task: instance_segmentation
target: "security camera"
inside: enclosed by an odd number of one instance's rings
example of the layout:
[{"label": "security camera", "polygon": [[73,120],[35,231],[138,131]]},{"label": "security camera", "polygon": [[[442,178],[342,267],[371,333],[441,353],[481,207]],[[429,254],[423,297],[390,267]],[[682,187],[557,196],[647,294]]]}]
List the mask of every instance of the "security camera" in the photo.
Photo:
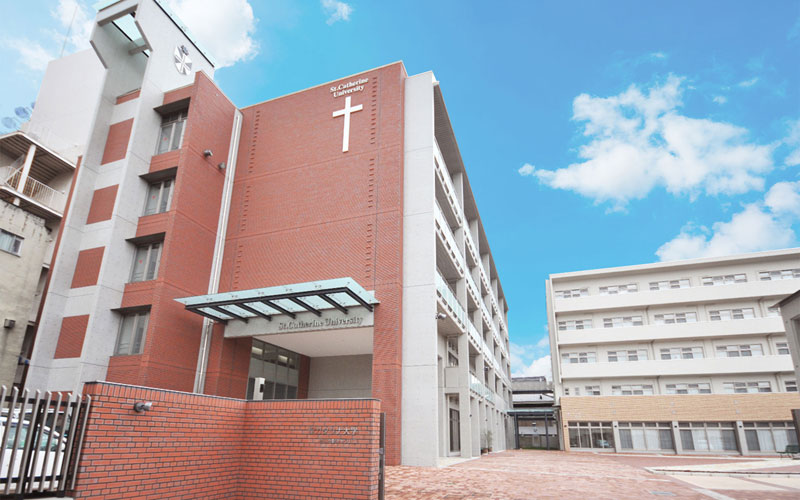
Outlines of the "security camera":
[{"label": "security camera", "polygon": [[205,157],[207,158],[213,156],[213,154],[212,150],[208,149],[207,149],[203,151],[204,158]]},{"label": "security camera", "polygon": [[447,317],[447,315],[443,313],[437,313],[436,318],[438,320],[445,320]]},{"label": "security camera", "polygon": [[148,411],[152,408],[153,403],[151,402],[136,402],[133,408],[136,412],[140,413]]}]

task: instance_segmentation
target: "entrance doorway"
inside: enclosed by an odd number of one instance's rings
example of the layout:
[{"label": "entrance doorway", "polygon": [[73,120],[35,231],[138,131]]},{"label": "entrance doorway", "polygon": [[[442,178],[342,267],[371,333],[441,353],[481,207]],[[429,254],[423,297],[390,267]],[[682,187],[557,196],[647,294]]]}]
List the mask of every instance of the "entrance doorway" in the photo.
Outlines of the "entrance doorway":
[{"label": "entrance doorway", "polygon": [[460,419],[459,410],[451,408],[449,409],[450,441],[450,453],[460,453]]}]

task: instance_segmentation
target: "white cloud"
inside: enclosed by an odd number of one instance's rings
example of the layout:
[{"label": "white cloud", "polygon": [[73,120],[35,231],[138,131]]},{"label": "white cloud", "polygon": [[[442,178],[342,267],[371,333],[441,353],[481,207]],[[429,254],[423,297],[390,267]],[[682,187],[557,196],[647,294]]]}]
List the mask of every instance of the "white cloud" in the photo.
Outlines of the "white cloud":
[{"label": "white cloud", "polygon": [[203,47],[207,49],[215,60],[218,67],[230,66],[240,61],[250,60],[258,53],[259,47],[254,37],[256,22],[252,7],[247,0],[167,0],[168,7],[176,13]]},{"label": "white cloud", "polygon": [[19,62],[29,69],[37,72],[44,71],[51,60],[55,58],[55,55],[51,53],[39,43],[24,39],[7,38],[2,40],[0,44],[15,51],[19,54]]},{"label": "white cloud", "polygon": [[754,77],[750,79],[740,82],[737,84],[739,87],[748,88],[753,86],[759,81],[759,77]]},{"label": "white cloud", "polygon": [[714,96],[712,100],[716,103],[721,105],[726,103],[728,99],[724,96],[719,95],[715,96]]},{"label": "white cloud", "polygon": [[552,380],[552,370],[551,357],[549,354],[542,357],[535,359],[528,364],[520,365],[511,365],[515,367],[515,371],[512,373],[512,377],[544,376],[549,380]]},{"label": "white cloud", "polygon": [[352,6],[344,2],[337,0],[321,0],[321,5],[325,13],[329,17],[326,21],[327,25],[331,25],[338,21],[349,21],[353,8]]},{"label": "white cloud", "polygon": [[535,169],[536,168],[532,165],[526,163],[518,170],[519,174],[523,176],[528,176],[534,173]]},{"label": "white cloud", "polygon": [[58,20],[65,32],[54,35],[63,41],[63,37],[68,33],[67,43],[74,49],[80,50],[89,47],[89,42],[94,23],[94,16],[85,5],[75,0],[59,0],[55,8],[51,10],[51,16]]},{"label": "white cloud", "polygon": [[711,231],[704,228],[697,230],[691,227],[684,228],[678,236],[661,246],[655,253],[663,261],[720,256],[790,247],[798,241],[792,226],[800,217],[800,182],[780,182],[772,186],[765,196],[764,201],[745,205],[742,211],[733,215],[729,222],[714,222]]},{"label": "white cloud", "polygon": [[604,98],[581,94],[573,100],[573,119],[584,123],[584,134],[589,141],[578,149],[582,161],[554,170],[521,168],[520,174],[534,176],[542,183],[554,188],[571,190],[600,202],[611,201],[620,210],[631,200],[644,198],[655,188],[661,186],[674,195],[688,194],[694,196],[702,192],[709,194],[736,194],[763,189],[763,175],[773,168],[772,153],[774,147],[748,142],[748,130],[726,123],[688,117],[678,113],[682,103],[683,79],[672,75],[662,84],[653,86],[643,91],[634,84],[619,95]]}]

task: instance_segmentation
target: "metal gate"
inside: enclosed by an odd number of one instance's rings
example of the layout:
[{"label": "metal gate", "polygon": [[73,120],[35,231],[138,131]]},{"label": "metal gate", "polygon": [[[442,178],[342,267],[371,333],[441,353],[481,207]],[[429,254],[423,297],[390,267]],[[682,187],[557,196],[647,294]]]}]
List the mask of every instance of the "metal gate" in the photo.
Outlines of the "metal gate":
[{"label": "metal gate", "polygon": [[0,495],[5,496],[13,495],[17,498],[24,498],[25,494],[47,492],[56,492],[60,497],[68,490],[73,489],[91,400],[90,396],[55,393],[36,391],[32,394],[26,389],[21,392],[15,387],[9,394],[6,387],[2,386],[0,393],[0,431],[4,445],[0,447]]},{"label": "metal gate", "polygon": [[381,413],[380,416],[379,460],[379,473],[378,496],[379,500],[384,500],[385,496],[385,413]]}]

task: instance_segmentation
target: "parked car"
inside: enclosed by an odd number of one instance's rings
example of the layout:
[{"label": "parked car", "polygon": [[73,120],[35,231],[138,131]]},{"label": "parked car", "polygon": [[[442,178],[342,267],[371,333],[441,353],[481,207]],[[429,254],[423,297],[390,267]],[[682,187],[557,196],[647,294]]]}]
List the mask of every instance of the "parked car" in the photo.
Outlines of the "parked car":
[{"label": "parked car", "polygon": [[[43,425],[39,441],[31,451],[32,468],[33,474],[30,479],[34,486],[38,486],[44,473],[46,482],[48,476],[59,473],[67,448],[67,438],[49,426]],[[19,412],[12,416],[3,452],[3,457],[0,472],[0,479],[17,483],[24,473],[23,466],[24,450],[30,439],[34,439],[31,432],[31,412],[26,413],[20,426]],[[0,436],[5,434],[8,423],[8,411],[0,417]],[[50,423],[56,418],[53,413],[50,417],[45,419],[45,424]],[[19,440],[16,436],[20,431]]]}]

